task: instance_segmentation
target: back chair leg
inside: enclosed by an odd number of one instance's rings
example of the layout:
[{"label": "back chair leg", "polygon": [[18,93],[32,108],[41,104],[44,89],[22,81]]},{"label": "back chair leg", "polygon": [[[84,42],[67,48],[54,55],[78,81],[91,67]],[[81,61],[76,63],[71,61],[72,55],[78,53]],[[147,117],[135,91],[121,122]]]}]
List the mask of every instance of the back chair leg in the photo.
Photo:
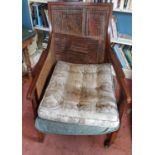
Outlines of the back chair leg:
[{"label": "back chair leg", "polygon": [[118,131],[116,131],[112,133],[105,135],[107,136],[104,142],[104,147],[108,148],[115,140],[117,136]]}]

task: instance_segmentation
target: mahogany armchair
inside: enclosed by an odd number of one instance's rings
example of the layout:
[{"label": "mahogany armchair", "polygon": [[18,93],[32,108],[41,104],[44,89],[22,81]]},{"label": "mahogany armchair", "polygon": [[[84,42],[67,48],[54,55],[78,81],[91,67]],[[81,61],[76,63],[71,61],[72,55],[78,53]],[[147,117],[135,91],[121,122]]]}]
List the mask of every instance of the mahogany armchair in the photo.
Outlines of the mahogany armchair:
[{"label": "mahogany armchair", "polygon": [[[131,96],[125,84],[125,77],[120,64],[115,54],[111,50],[110,46],[109,23],[111,18],[112,8],[112,4],[104,4],[84,3],[78,2],[78,3],[48,2],[49,18],[52,25],[52,33],[51,31],[47,49],[42,54],[37,66],[35,75],[30,86],[27,97],[32,103],[36,128],[38,132],[38,140],[43,141],[45,133],[75,135],[88,135],[107,134],[107,137],[104,143],[105,146],[109,146],[115,139],[120,126],[120,121],[124,110],[124,106],[131,103]],[[115,86],[112,71],[112,65],[115,71],[117,79],[121,89],[119,99],[116,98],[115,91]]]}]

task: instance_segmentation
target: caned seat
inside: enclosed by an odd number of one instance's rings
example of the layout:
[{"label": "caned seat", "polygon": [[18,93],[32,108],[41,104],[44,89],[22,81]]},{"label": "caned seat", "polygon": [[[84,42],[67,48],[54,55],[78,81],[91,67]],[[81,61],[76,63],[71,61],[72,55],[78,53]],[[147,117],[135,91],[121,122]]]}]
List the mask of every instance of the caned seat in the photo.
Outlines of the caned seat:
[{"label": "caned seat", "polygon": [[38,114],[41,119],[65,123],[70,124],[77,124],[81,125],[99,127],[113,130],[119,128],[119,118],[115,96],[111,64],[106,63],[104,64],[91,64],[89,65],[68,63],[62,61],[58,61],[55,68],[45,93],[38,110]]}]

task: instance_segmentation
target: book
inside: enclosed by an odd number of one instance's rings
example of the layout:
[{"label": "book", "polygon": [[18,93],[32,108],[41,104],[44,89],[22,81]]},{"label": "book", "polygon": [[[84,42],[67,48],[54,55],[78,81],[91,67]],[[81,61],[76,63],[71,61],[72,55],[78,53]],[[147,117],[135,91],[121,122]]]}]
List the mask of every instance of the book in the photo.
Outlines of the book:
[{"label": "book", "polygon": [[40,4],[36,5],[37,15],[38,22],[38,26],[42,26],[42,23],[39,11],[39,5]]},{"label": "book", "polygon": [[128,0],[128,2],[126,8],[128,10],[130,10],[130,6],[131,0]]},{"label": "book", "polygon": [[33,26],[37,25],[37,17],[36,19],[37,15],[36,12],[35,7],[32,6],[31,11],[32,9],[32,18]]},{"label": "book", "polygon": [[83,0],[83,2],[94,2],[94,0]]},{"label": "book", "polygon": [[122,49],[124,46],[120,46],[119,49],[123,59],[124,59],[126,66],[127,69],[131,69],[129,62],[128,62],[124,53]]},{"label": "book", "polygon": [[37,26],[43,26],[43,25],[40,13],[39,11],[41,4],[37,3],[33,3],[32,6],[34,7],[36,22],[37,20],[36,25]]},{"label": "book", "polygon": [[132,58],[132,45],[129,49],[129,51]]},{"label": "book", "polygon": [[118,7],[118,1],[120,0],[112,0],[113,5],[113,9],[119,8]]},{"label": "book", "polygon": [[43,4],[41,7],[41,14],[43,22],[43,26],[46,27],[50,26],[48,24],[48,23],[45,12],[44,9],[45,11],[46,4]]},{"label": "book", "polygon": [[121,0],[120,3],[119,9],[120,8],[122,11],[124,8],[124,6],[125,0]]},{"label": "book", "polygon": [[33,25],[36,26],[40,27],[44,27],[48,28],[49,27],[48,16],[47,4],[38,3],[34,3],[30,6],[32,6],[31,11],[32,9],[32,17]]},{"label": "book", "polygon": [[122,55],[121,54],[119,47],[118,43],[117,45],[116,43],[112,48],[118,59],[122,67],[123,68],[127,68],[126,63]]},{"label": "book", "polygon": [[124,3],[124,9],[126,9],[128,2],[128,0],[125,0]]},{"label": "book", "polygon": [[94,3],[98,3],[98,0],[94,0]]},{"label": "book", "polygon": [[116,22],[116,17],[114,16],[113,15],[111,21],[112,29],[113,37],[116,38],[118,37],[117,29]]},{"label": "book", "polygon": [[31,5],[32,15],[32,20],[34,21],[32,21],[34,26],[38,25],[37,11],[36,5],[34,3]]},{"label": "book", "polygon": [[128,62],[130,65],[131,68],[132,66],[132,56],[130,50],[130,48],[128,47],[124,47],[123,50],[124,53]]},{"label": "book", "polygon": [[112,25],[112,19],[110,22],[110,38],[114,38],[113,30]]},{"label": "book", "polygon": [[111,3],[111,0],[108,0],[105,2],[110,3]]},{"label": "book", "polygon": [[48,15],[48,11],[49,10],[45,9],[44,10],[48,24],[48,26],[50,22],[49,21]]},{"label": "book", "polygon": [[132,10],[132,0],[130,0],[129,10]]}]

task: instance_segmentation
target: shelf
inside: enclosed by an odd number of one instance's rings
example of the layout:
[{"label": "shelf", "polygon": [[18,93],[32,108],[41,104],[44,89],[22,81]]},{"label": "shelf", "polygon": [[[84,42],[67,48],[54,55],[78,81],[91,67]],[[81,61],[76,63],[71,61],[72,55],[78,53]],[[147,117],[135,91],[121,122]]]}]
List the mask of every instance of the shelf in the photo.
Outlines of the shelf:
[{"label": "shelf", "polygon": [[114,11],[112,12],[117,12],[128,13],[132,13],[132,10],[129,10],[116,8],[112,10]]},{"label": "shelf", "polygon": [[123,44],[128,45],[132,45],[132,40],[128,39],[120,38],[111,38],[111,42],[114,43]]},{"label": "shelf", "polygon": [[34,26],[34,29],[46,31],[50,32],[48,31],[50,31],[49,28],[44,27]]}]

